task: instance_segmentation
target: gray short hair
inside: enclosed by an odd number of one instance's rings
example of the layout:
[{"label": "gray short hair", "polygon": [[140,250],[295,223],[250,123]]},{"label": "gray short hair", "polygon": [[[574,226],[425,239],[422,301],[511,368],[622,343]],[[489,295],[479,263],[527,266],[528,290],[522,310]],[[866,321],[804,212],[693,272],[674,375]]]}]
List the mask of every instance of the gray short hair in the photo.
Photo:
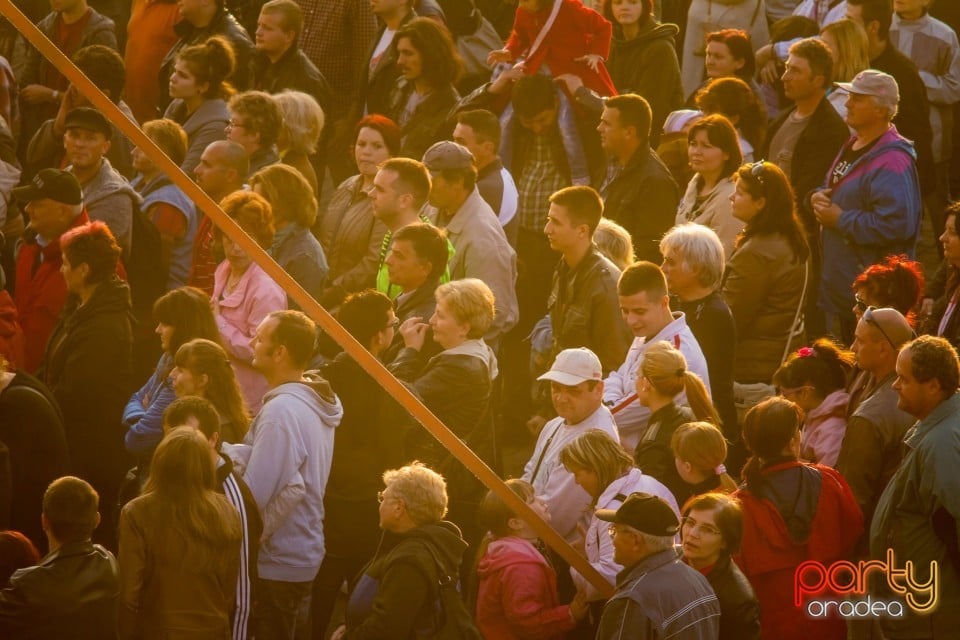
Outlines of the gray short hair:
[{"label": "gray short hair", "polygon": [[661,253],[665,255],[670,252],[680,255],[684,264],[697,274],[701,286],[715,289],[719,286],[724,272],[725,258],[723,246],[717,234],[709,227],[693,222],[676,226],[667,232],[660,243]]},{"label": "gray short hair", "polygon": [[642,539],[646,548],[651,554],[660,552],[674,547],[675,541],[674,536],[657,536],[644,533],[645,532],[636,531],[638,537]]},{"label": "gray short hair", "polygon": [[383,480],[386,486],[391,489],[396,497],[403,501],[407,513],[412,521],[419,526],[437,523],[446,515],[448,500],[446,484],[442,475],[416,461],[399,469],[387,470],[383,475]]},{"label": "gray short hair", "polygon": [[896,117],[898,112],[899,98],[884,98],[877,96],[871,96],[875,105],[880,108],[886,109],[888,113],[887,118],[888,121],[892,121]]}]

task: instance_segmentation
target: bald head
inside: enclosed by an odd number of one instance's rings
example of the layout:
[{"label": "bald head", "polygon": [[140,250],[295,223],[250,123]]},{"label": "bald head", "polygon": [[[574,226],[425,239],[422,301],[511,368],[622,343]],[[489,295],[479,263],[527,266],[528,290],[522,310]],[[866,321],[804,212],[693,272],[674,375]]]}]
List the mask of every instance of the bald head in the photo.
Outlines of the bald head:
[{"label": "bald head", "polygon": [[861,317],[855,331],[855,339],[852,348],[860,368],[880,378],[894,371],[898,354],[902,347],[915,337],[914,330],[900,312],[891,308],[879,308],[869,307]]},{"label": "bald head", "polygon": [[227,195],[242,188],[249,170],[249,159],[244,149],[240,144],[230,141],[216,141],[206,147],[201,156],[200,162],[195,170],[196,180],[199,186],[213,199],[218,202]]}]

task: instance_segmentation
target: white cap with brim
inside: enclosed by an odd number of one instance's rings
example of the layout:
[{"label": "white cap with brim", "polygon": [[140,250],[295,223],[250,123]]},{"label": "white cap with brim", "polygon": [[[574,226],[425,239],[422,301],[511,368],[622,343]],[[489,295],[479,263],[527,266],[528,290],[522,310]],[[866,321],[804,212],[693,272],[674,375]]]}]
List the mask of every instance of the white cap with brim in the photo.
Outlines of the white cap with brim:
[{"label": "white cap with brim", "polygon": [[539,381],[551,381],[567,386],[574,386],[589,380],[601,381],[603,376],[602,367],[598,357],[589,349],[581,347],[582,348],[567,349],[560,352],[557,356],[550,370],[538,378]]}]

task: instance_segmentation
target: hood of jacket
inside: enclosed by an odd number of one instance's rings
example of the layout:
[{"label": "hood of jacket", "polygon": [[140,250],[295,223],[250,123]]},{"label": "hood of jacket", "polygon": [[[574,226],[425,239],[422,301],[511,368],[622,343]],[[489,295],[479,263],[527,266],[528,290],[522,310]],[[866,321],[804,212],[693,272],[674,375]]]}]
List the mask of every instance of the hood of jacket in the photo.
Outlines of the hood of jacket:
[{"label": "hood of jacket", "polygon": [[637,36],[629,40],[624,38],[622,30],[618,23],[614,25],[612,40],[612,45],[621,48],[626,52],[645,47],[656,40],[665,40],[673,47],[679,32],[679,26],[672,24],[663,24],[651,18],[646,25],[641,28]]},{"label": "hood of jacket", "polygon": [[833,417],[846,418],[848,404],[850,396],[845,390],[841,389],[833,392],[826,397],[819,406],[812,410],[807,415],[806,423],[814,423],[819,422],[829,417]]},{"label": "hood of jacket", "polygon": [[463,555],[468,546],[456,524],[446,521],[441,521],[434,524],[424,525],[410,530],[400,535],[400,541],[394,549],[401,553],[400,549],[409,541],[419,541],[431,546],[436,552],[438,558],[448,573],[458,575]]},{"label": "hood of jacket", "polygon": [[142,198],[122,175],[113,168],[108,159],[103,157],[99,173],[89,182],[83,186],[83,198],[85,207],[89,207],[103,199],[118,192],[128,195],[138,208],[141,204]]},{"label": "hood of jacket", "polygon": [[506,567],[519,564],[526,564],[547,565],[546,559],[532,543],[525,539],[515,536],[507,536],[490,542],[486,553],[478,563],[477,572],[481,577],[489,575]]},{"label": "hood of jacket", "polygon": [[343,414],[343,409],[341,403],[334,393],[328,381],[315,371],[306,371],[301,382],[291,382],[282,384],[268,391],[263,398],[264,405],[272,399],[281,395],[295,398],[301,401],[302,405],[314,413],[323,425],[332,428],[338,426]]},{"label": "hood of jacket", "polygon": [[483,339],[469,339],[462,344],[442,352],[442,355],[466,355],[480,359],[486,364],[489,377],[492,382],[498,375],[497,359],[492,349],[485,343]]}]

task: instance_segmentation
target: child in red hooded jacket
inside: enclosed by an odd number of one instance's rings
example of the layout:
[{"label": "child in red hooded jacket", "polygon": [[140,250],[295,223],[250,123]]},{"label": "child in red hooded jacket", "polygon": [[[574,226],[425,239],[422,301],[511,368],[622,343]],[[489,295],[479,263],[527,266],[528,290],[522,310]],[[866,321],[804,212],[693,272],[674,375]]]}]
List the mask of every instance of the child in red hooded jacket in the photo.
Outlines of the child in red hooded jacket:
[{"label": "child in red hooded jacket", "polygon": [[[559,605],[557,592],[556,573],[534,543],[539,539],[528,524],[514,514],[498,496],[490,491],[480,504],[478,516],[480,524],[488,531],[479,549],[477,566],[478,586],[476,609],[476,624],[484,637],[500,640],[515,640],[528,639],[547,640],[563,638],[587,613],[586,600],[578,596],[570,605]],[[527,481],[512,479],[505,483],[545,519],[549,520],[546,502],[534,495],[533,487]]]}]

